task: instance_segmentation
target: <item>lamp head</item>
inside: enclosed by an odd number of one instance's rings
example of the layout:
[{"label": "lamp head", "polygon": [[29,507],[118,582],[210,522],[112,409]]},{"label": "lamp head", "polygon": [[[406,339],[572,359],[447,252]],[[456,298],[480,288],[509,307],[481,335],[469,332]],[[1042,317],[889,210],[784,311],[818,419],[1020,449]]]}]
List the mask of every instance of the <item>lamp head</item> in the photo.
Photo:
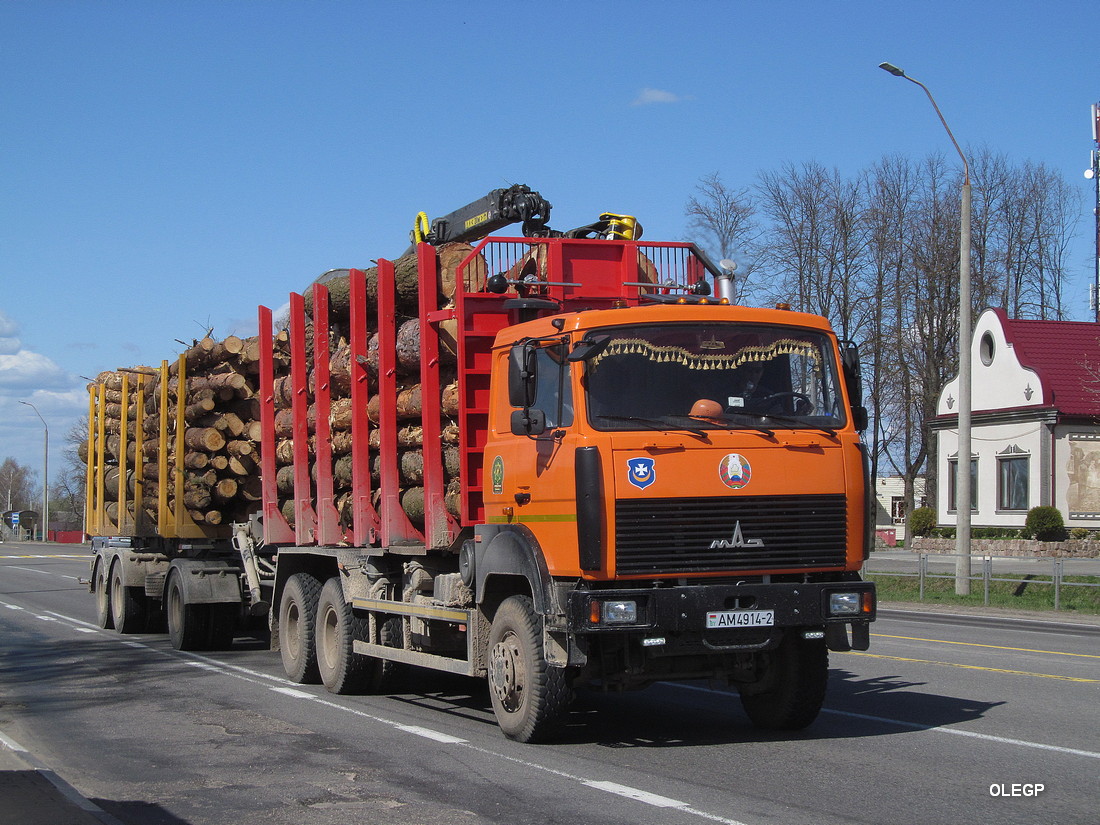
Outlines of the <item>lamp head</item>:
[{"label": "lamp head", "polygon": [[903,70],[887,62],[879,63],[879,68],[880,68],[895,76],[901,77],[905,77],[905,74]]}]

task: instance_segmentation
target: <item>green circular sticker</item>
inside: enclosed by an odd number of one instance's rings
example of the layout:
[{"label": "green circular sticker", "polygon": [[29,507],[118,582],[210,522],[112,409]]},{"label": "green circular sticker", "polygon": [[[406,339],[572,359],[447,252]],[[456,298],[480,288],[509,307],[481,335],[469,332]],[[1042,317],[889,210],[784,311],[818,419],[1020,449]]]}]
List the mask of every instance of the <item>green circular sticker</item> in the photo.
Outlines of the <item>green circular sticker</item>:
[{"label": "green circular sticker", "polygon": [[492,462],[491,471],[492,491],[494,495],[499,495],[503,493],[504,475],[504,462],[500,456],[496,456]]}]

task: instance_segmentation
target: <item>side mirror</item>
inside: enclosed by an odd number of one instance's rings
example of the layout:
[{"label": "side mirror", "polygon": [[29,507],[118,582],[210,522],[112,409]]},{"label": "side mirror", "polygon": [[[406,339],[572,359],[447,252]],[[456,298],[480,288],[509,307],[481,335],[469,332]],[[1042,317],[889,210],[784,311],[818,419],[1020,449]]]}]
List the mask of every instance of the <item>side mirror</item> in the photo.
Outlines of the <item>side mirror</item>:
[{"label": "side mirror", "polygon": [[869,422],[869,415],[865,406],[852,406],[852,413],[853,423],[857,431],[862,432],[867,429]]},{"label": "side mirror", "polygon": [[546,430],[546,416],[542,410],[535,408],[526,408],[513,411],[510,420],[510,430],[513,435],[542,435]]},{"label": "side mirror", "polygon": [[571,362],[586,361],[591,359],[603,352],[607,347],[611,340],[611,336],[607,335],[595,335],[593,336],[587,336],[577,343],[569,354],[567,359]]},{"label": "side mirror", "polygon": [[854,408],[862,404],[863,400],[861,369],[861,363],[858,348],[854,342],[847,340],[839,340],[844,378],[850,402]]},{"label": "side mirror", "polygon": [[508,382],[509,402],[511,406],[516,407],[529,408],[535,399],[537,370],[536,363],[536,353],[534,348],[528,340],[512,347],[509,356],[509,369]]}]

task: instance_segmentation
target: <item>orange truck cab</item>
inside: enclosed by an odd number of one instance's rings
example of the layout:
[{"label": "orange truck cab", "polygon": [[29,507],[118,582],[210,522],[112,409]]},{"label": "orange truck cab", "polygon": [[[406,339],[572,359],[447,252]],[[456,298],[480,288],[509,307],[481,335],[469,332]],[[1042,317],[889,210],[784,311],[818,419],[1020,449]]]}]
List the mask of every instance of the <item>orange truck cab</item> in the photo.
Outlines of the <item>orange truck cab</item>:
[{"label": "orange truck cab", "polygon": [[[868,551],[867,461],[857,428],[866,424],[858,402],[858,363],[851,348],[841,348],[824,318],[782,309],[751,309],[702,295],[634,285],[606,308],[559,310],[585,301],[556,293],[552,274],[538,287],[545,297],[515,303],[542,316],[499,331],[493,345],[492,389],[485,446],[484,522],[475,529],[471,564],[475,594],[491,599],[494,577],[522,576],[532,584],[532,612],[544,624],[543,656],[576,683],[622,689],[668,679],[721,678],[738,685],[747,713],[761,727],[802,728],[816,717],[825,693],[827,650],[866,649],[875,609],[874,586],[857,575]],[[559,253],[572,262],[573,280],[590,286],[597,273],[585,272],[583,242]],[[695,249],[683,245],[663,250],[695,258]]]}]

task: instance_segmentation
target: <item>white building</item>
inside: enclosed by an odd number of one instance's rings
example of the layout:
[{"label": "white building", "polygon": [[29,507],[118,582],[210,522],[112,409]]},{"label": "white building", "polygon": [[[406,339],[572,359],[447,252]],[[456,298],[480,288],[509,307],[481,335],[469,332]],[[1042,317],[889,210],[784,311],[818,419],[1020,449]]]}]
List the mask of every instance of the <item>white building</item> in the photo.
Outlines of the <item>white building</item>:
[{"label": "white building", "polygon": [[[1052,505],[1061,510],[1067,527],[1100,528],[1100,381],[1100,325],[1089,322],[1012,320],[1000,309],[988,309],[979,316],[971,343],[973,371],[972,386],[971,512],[973,526],[1021,527],[1031,506]],[[938,520],[942,526],[956,524],[955,480],[959,461],[957,422],[958,376],[943,388],[932,427],[937,432]]]},{"label": "white building", "polygon": [[[875,482],[875,490],[877,503],[876,514],[876,532],[887,544],[891,544],[890,533],[894,531],[894,541],[904,541],[906,536],[905,531],[907,514],[904,493],[904,479],[899,476],[878,477]],[[925,506],[925,477],[916,477],[914,481],[914,489],[915,507]]]}]

